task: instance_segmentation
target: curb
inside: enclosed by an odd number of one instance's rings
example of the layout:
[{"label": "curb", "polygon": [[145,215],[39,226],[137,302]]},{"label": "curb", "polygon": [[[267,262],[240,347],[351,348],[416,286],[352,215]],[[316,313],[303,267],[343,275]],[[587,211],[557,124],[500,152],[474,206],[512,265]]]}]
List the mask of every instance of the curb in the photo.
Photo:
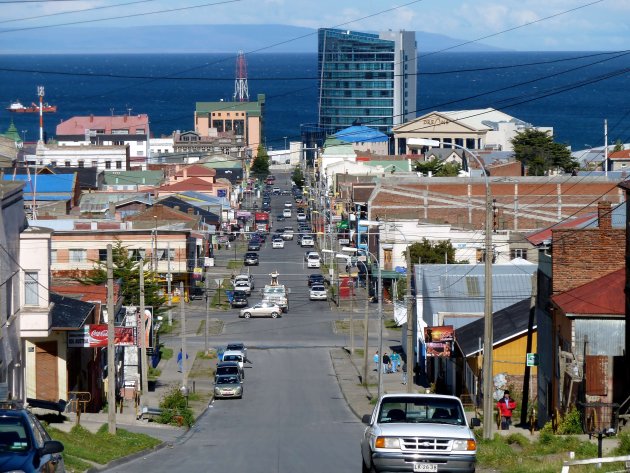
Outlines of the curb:
[{"label": "curb", "polygon": [[[335,369],[335,376],[337,380],[339,387],[347,406],[348,406],[358,420],[362,422],[363,415],[357,411],[352,403],[347,396],[346,392],[343,388],[339,375]],[[344,346],[338,349],[341,350],[345,356],[350,355],[348,351]],[[333,370],[335,364],[333,360],[333,350],[329,350],[329,354],[331,358],[331,362],[333,365]],[[361,375],[360,374],[357,369],[355,364],[350,359],[350,362],[355,369],[357,376]],[[365,388],[366,398],[373,395]]]},{"label": "curb", "polygon": [[162,443],[152,448],[147,449],[113,460],[106,464],[101,466],[94,466],[89,468],[85,473],[95,473],[106,470],[113,467],[118,466],[141,457],[151,454],[167,447],[172,447],[173,443],[163,442]]}]

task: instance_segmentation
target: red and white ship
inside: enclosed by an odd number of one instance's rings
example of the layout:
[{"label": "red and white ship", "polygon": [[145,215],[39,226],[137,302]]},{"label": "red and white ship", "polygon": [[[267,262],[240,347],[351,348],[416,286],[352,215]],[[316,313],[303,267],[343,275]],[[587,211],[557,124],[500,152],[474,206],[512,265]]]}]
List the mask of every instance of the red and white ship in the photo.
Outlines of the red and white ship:
[{"label": "red and white ship", "polygon": [[[20,113],[39,113],[39,105],[32,103],[30,107],[25,106],[19,101],[14,101],[6,108],[9,112]],[[58,110],[56,105],[49,105],[48,103],[44,103],[42,109],[44,113],[54,113]]]}]

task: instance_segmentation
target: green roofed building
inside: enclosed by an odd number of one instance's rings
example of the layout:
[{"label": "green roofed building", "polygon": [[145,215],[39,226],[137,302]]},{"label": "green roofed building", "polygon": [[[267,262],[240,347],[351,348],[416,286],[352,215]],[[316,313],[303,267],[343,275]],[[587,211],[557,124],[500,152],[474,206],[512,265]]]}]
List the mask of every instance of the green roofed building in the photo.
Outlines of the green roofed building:
[{"label": "green roofed building", "polygon": [[156,187],[162,184],[165,179],[164,173],[161,169],[154,171],[108,171],[104,173],[104,180],[103,184],[106,190],[115,191],[142,191]]},{"label": "green roofed building", "polygon": [[210,136],[210,128],[215,128],[219,136],[244,136],[246,147],[251,150],[252,157],[256,157],[258,147],[262,142],[264,130],[264,117],[265,95],[259,93],[256,102],[197,102],[194,119],[195,131],[202,136]]}]

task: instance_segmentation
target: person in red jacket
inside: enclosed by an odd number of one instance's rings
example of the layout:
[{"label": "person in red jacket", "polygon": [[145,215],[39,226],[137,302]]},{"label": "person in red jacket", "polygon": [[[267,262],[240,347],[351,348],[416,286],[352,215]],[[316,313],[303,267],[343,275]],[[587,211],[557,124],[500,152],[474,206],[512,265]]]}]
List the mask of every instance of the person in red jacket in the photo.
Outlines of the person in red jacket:
[{"label": "person in red jacket", "polygon": [[500,426],[501,430],[508,430],[511,423],[512,416],[512,412],[516,407],[516,402],[511,398],[508,390],[504,390],[504,396],[497,404],[501,418],[501,422]]}]

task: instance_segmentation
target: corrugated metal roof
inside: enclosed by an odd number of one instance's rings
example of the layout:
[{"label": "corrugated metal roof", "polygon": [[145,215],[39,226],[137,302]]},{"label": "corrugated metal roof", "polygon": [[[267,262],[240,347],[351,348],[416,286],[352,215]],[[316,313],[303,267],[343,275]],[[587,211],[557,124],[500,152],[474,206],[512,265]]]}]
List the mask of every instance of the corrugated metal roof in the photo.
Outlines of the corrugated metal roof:
[{"label": "corrugated metal roof", "polygon": [[116,192],[112,193],[93,193],[83,194],[81,198],[80,207],[80,212],[86,212],[101,213],[106,211],[109,207],[110,203],[118,204],[126,201],[130,202],[137,201],[151,205],[153,201],[151,195],[148,193],[133,193]]},{"label": "corrugated metal roof", "polygon": [[53,329],[78,329],[83,326],[87,318],[94,309],[95,305],[91,303],[50,292],[50,301],[54,304],[51,313],[52,322],[51,324]]},{"label": "corrugated metal roof", "polygon": [[104,185],[157,185],[161,183],[164,178],[164,174],[163,171],[152,171],[149,170],[145,171],[106,171],[104,174]]},{"label": "corrugated metal roof", "polygon": [[349,143],[372,142],[387,142],[389,138],[385,134],[373,128],[365,126],[351,126],[340,131],[333,135],[334,137],[343,142]]},{"label": "corrugated metal roof", "polygon": [[39,174],[36,176],[30,176],[26,174],[16,174],[16,175],[7,180],[20,181],[25,182],[24,193],[33,193],[33,187],[35,187],[37,193],[72,193],[73,191],[76,178],[76,174]]},{"label": "corrugated metal roof", "polygon": [[[475,265],[416,265],[417,297],[422,299],[421,313],[424,320],[430,326],[434,325],[434,316],[441,313],[482,314],[484,310],[485,269],[483,264]],[[493,312],[499,311],[531,296],[532,275],[538,266],[532,264],[495,264],[492,269],[493,295]],[[471,321],[463,318],[460,322],[461,326]]]}]

